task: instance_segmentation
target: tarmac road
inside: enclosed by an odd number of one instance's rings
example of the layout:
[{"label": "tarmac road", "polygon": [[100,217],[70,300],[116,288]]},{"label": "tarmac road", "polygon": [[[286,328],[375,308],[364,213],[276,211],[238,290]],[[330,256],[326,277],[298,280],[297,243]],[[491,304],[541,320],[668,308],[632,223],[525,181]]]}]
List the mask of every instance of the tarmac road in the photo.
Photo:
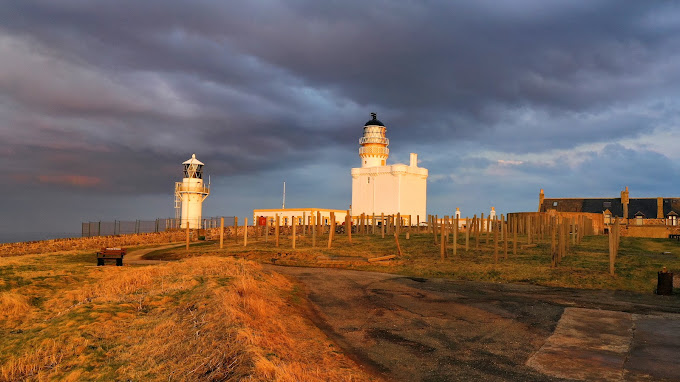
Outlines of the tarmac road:
[{"label": "tarmac road", "polygon": [[311,303],[312,320],[361,365],[384,379],[402,381],[541,381],[570,380],[680,380],[680,334],[680,297],[644,295],[625,292],[552,288],[520,284],[502,284],[411,278],[387,274],[323,268],[301,268],[266,265],[267,269],[292,277],[304,285]]}]

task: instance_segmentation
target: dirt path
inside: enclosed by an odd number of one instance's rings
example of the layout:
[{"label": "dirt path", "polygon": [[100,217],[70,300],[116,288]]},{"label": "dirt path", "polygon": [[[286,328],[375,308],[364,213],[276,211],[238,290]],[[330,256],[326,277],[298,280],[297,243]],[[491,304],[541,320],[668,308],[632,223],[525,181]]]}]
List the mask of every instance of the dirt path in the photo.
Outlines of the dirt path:
[{"label": "dirt path", "polygon": [[158,260],[149,260],[143,259],[143,256],[149,253],[159,250],[182,247],[186,244],[180,243],[172,243],[172,244],[140,249],[133,250],[127,253],[124,258],[124,264],[135,265],[149,265],[165,263],[168,261]]},{"label": "dirt path", "polygon": [[[360,363],[376,371],[389,380],[416,381],[543,381],[560,380],[566,374],[551,370],[550,361],[539,367],[527,361],[542,348],[556,350],[551,353],[553,364],[559,364],[560,357],[568,356],[566,350],[544,347],[555,330],[567,307],[592,309],[577,317],[580,323],[578,336],[598,338],[605,343],[609,337],[598,337],[603,328],[596,321],[610,313],[601,311],[623,312],[641,322],[663,316],[667,325],[647,325],[638,339],[627,325],[634,325],[630,319],[620,320],[623,329],[609,328],[622,334],[627,347],[622,348],[622,362],[611,367],[620,368],[604,380],[677,380],[677,368],[664,367],[663,363],[673,358],[648,356],[658,351],[671,355],[680,350],[680,338],[673,332],[680,321],[680,299],[676,296],[649,296],[623,292],[578,290],[514,284],[501,284],[410,278],[386,274],[345,270],[267,266],[271,270],[293,277],[304,284],[316,312],[314,321],[348,353],[353,354]],[[567,349],[586,360],[594,357],[589,349],[578,347]],[[647,347],[650,338],[666,338],[655,348]],[[649,333],[654,327],[666,328],[665,332]],[[579,375],[567,373],[568,378],[579,379]],[[560,327],[569,328],[570,322],[564,321]]]}]

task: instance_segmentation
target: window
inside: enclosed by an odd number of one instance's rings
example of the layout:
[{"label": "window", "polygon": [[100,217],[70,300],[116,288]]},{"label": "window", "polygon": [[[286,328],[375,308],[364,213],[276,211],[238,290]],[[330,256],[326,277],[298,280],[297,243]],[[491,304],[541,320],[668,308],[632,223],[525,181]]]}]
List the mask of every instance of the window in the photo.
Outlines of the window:
[{"label": "window", "polygon": [[645,216],[644,215],[642,212],[638,211],[635,215],[635,224],[638,225],[643,225]]},{"label": "window", "polygon": [[556,201],[553,202],[553,207],[557,207],[558,206],[558,202]]},{"label": "window", "polygon": [[604,223],[607,224],[612,224],[612,218],[611,214],[605,214],[604,217]]},{"label": "window", "polygon": [[607,201],[603,202],[603,208],[611,208],[612,204],[611,201]]},{"label": "window", "polygon": [[677,226],[678,224],[678,215],[673,213],[670,213],[667,217],[667,222],[666,220],[667,225],[673,226]]}]

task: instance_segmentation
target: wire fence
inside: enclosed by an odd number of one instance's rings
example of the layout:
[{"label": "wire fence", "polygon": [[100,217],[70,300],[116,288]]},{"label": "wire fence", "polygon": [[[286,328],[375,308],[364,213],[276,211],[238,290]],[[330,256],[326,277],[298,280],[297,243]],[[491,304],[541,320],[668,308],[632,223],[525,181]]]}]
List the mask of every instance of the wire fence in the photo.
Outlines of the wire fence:
[{"label": "wire fence", "polygon": [[[108,221],[82,222],[82,237],[105,236],[110,236],[130,234],[151,233],[183,229],[183,225],[180,219],[172,218],[165,219],[125,221],[121,220]],[[202,229],[216,228],[220,226],[222,218],[224,218],[224,225],[229,226],[234,224],[234,216],[229,217],[211,217],[202,219],[201,224]]]}]

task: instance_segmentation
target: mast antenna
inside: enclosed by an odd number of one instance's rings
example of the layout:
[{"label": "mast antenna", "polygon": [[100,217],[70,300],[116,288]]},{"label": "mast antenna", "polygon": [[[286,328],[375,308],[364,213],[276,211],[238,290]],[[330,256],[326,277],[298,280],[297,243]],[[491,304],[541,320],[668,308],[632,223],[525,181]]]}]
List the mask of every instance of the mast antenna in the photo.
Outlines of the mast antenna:
[{"label": "mast antenna", "polygon": [[284,180],[283,185],[283,196],[282,209],[285,209],[285,205],[286,191],[286,183]]}]

